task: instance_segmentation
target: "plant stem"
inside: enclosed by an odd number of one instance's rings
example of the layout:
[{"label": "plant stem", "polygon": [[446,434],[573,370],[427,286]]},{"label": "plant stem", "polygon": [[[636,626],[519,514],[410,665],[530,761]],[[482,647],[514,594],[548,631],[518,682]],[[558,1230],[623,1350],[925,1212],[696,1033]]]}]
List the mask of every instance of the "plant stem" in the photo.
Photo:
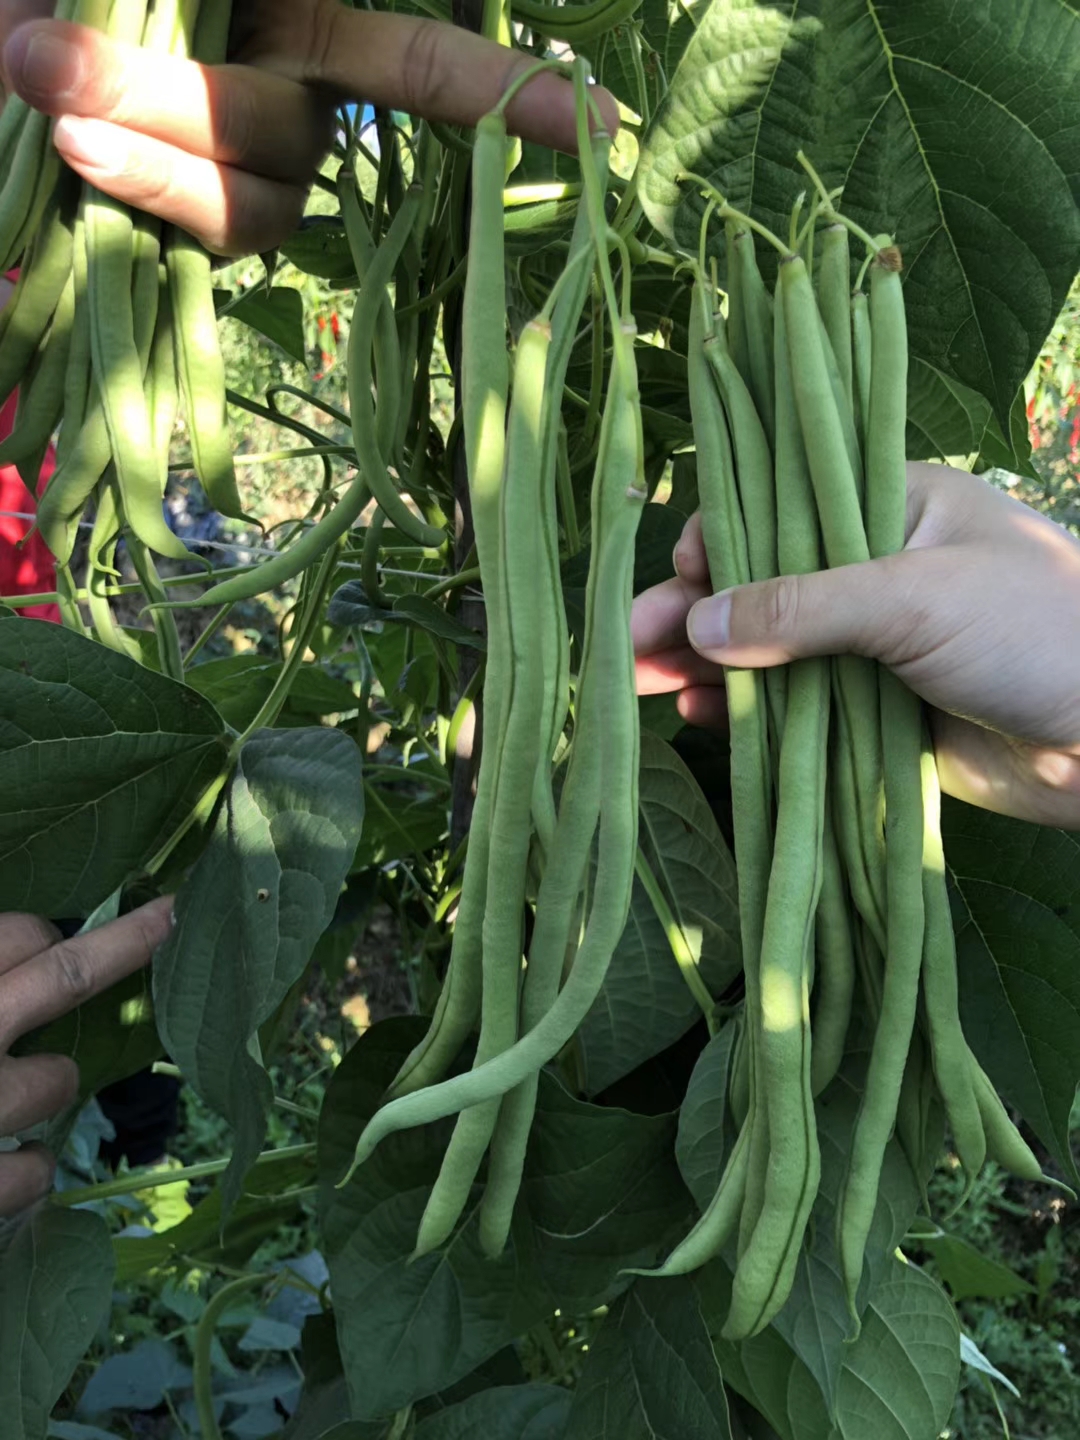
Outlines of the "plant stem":
[{"label": "plant stem", "polygon": [[[66,1209],[108,1199],[133,1195],[142,1190],[183,1183],[191,1183],[223,1173],[229,1164],[228,1158],[204,1162],[177,1170],[159,1171],[149,1169],[142,1172],[134,1171],[110,1181],[55,1193],[51,1198],[51,1203]],[[261,1152],[253,1163],[253,1167],[312,1156],[317,1148],[313,1142]]]},{"label": "plant stem", "polygon": [[659,882],[639,846],[635,861],[635,872],[644,888],[658,920],[663,928],[671,951],[687,986],[703,1013],[710,1035],[715,1034],[715,1003],[701,977],[697,963],[681,925],[673,914]]}]

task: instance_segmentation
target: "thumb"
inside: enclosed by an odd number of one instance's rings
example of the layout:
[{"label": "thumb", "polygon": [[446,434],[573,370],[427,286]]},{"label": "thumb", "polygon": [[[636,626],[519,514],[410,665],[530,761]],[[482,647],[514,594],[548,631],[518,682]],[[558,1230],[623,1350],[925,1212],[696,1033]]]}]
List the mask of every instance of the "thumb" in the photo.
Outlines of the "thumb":
[{"label": "thumb", "polygon": [[707,659],[730,666],[752,668],[772,666],[807,657],[855,652],[893,664],[897,646],[912,626],[898,626],[898,616],[914,619],[920,609],[925,615],[925,594],[921,606],[913,603],[920,585],[937,577],[926,574],[928,551],[910,551],[855,565],[800,575],[784,576],[723,591],[696,603],[687,614],[687,633],[692,646]]}]

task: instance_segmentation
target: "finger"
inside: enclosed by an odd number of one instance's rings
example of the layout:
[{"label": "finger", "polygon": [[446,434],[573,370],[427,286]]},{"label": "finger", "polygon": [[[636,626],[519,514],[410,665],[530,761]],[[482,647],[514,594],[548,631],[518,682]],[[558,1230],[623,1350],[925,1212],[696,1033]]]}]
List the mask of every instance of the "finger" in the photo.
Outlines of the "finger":
[{"label": "finger", "polygon": [[16,1216],[49,1193],[56,1167],[54,1158],[40,1145],[25,1145],[17,1151],[0,1153],[0,1216],[9,1219]]},{"label": "finger", "polygon": [[293,232],[302,215],[307,193],[306,187],[267,179],[238,168],[222,165],[105,121],[64,116],[54,126],[54,144],[69,165],[87,180],[121,200],[181,226],[217,254],[238,255],[266,250]]},{"label": "finger", "polygon": [[68,1056],[43,1054],[17,1059],[6,1057],[0,1062],[0,1134],[13,1134],[54,1117],[77,1099],[79,1090],[79,1071],[74,1061]]},{"label": "finger", "polygon": [[172,897],[162,897],[99,929],[63,941],[6,974],[0,982],[0,1048],[7,1049],[14,1038],[73,1009],[146,964],[170,931]]},{"label": "finger", "polygon": [[0,975],[48,949],[61,939],[60,931],[48,921],[35,915],[13,912],[0,915]]},{"label": "finger", "polygon": [[635,653],[640,656],[666,649],[676,648],[686,644],[686,624],[688,613],[695,604],[710,593],[709,587],[688,583],[679,575],[643,592],[634,599],[631,614],[631,632]]},{"label": "finger", "polygon": [[[344,95],[445,123],[472,125],[500,100],[510,82],[536,63],[532,57],[516,53],[461,28],[433,21],[383,13],[359,12],[339,6],[323,47],[317,78]],[[574,90],[563,78],[547,72],[526,85],[507,108],[507,129],[523,138],[569,152],[577,151]],[[618,107],[611,94],[597,86],[591,92],[612,135],[618,130]]]},{"label": "finger", "polygon": [[[49,16],[53,13],[54,5],[51,0],[0,0],[0,48],[4,45],[7,37],[19,26],[31,20]],[[0,64],[0,84],[7,85],[7,78]]]},{"label": "finger", "polygon": [[13,33],[4,48],[4,67],[21,96],[44,113],[94,118],[139,132],[195,155],[272,178],[305,184],[332,142],[332,108],[313,88],[253,66],[208,67],[112,40],[87,27],[59,22],[40,22],[23,26]]},{"label": "finger", "polygon": [[635,662],[637,694],[662,694],[692,686],[723,686],[723,669],[708,660],[687,644],[637,658]]},{"label": "finger", "polygon": [[793,575],[742,586],[698,601],[687,616],[687,635],[694,648],[711,660],[735,666],[758,667],[785,663],[798,658],[845,653],[863,654],[894,666],[911,657],[911,646],[932,647],[948,609],[933,603],[957,558],[948,548],[911,551],[863,563],[805,575]]},{"label": "finger", "polygon": [[687,724],[697,727],[727,732],[729,727],[726,695],[722,688],[714,685],[688,687],[680,692],[676,702],[678,711]]},{"label": "finger", "polygon": [[711,589],[709,568],[704,544],[700,512],[695,512],[688,520],[674,550],[673,561],[677,574],[690,584]]},{"label": "finger", "polygon": [[937,766],[943,792],[972,805],[1043,826],[1076,829],[1077,797],[1080,793],[1080,758],[1037,746],[1018,745],[1006,736],[958,716],[931,711]]}]

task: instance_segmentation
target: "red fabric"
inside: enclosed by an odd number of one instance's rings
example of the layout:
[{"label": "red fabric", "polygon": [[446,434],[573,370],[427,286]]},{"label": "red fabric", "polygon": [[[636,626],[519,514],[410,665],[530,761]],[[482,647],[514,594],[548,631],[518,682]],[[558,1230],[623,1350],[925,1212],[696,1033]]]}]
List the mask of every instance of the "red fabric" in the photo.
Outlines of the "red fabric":
[{"label": "red fabric", "polygon": [[[32,501],[14,465],[0,468],[0,596],[37,593],[56,590],[56,577],[53,557],[41,537],[35,533],[20,550],[17,545],[28,533],[31,521],[12,518],[8,512],[24,515],[32,510]],[[14,394],[0,411],[0,440],[10,434],[15,418],[17,398]],[[26,608],[19,612],[25,616],[56,622],[60,622],[60,612],[55,604]],[[39,476],[39,495],[55,470],[55,457],[51,445]]]}]

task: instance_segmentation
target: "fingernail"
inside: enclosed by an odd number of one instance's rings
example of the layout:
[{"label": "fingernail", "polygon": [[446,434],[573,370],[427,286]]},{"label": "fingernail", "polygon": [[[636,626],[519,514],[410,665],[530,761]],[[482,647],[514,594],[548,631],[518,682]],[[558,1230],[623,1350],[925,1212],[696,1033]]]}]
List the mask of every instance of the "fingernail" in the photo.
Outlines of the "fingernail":
[{"label": "fingernail", "polygon": [[714,650],[726,648],[730,641],[731,596],[728,591],[697,602],[689,612],[687,620],[687,635],[693,647],[700,651]]},{"label": "fingernail", "polygon": [[82,117],[62,116],[54,125],[54,145],[65,157],[104,174],[115,175],[122,173],[126,167],[129,153],[123,129],[105,122]]},{"label": "fingernail", "polygon": [[53,102],[65,100],[81,84],[84,73],[83,57],[79,49],[52,32],[34,29],[24,39],[17,31],[7,49],[6,60],[16,87],[20,90]]}]

